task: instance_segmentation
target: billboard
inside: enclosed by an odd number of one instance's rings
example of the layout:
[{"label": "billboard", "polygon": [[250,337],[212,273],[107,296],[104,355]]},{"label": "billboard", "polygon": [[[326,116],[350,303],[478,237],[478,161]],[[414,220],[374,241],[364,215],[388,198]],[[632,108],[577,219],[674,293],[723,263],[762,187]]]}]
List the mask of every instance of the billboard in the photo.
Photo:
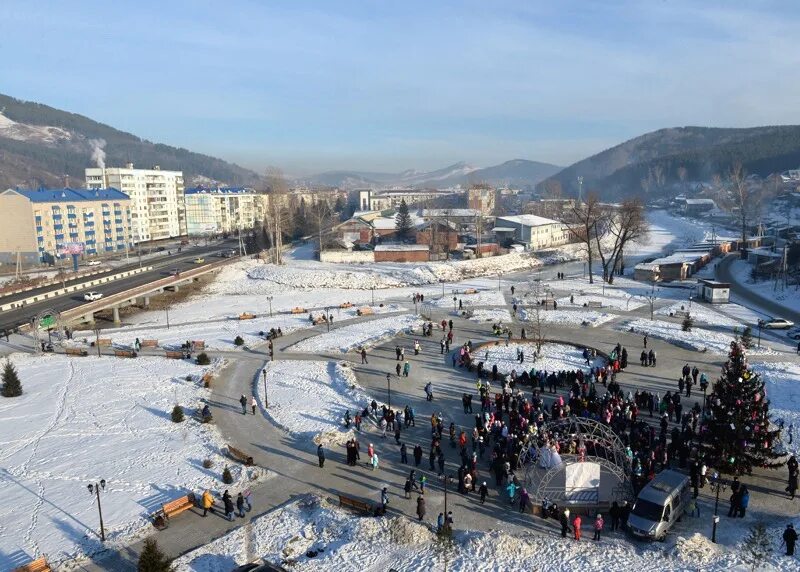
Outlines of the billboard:
[{"label": "billboard", "polygon": [[83,254],[84,250],[84,242],[66,242],[58,249],[59,255],[79,255]]},{"label": "billboard", "polygon": [[595,503],[599,502],[599,492],[601,468],[599,464],[590,462],[580,462],[567,465],[565,471],[565,500],[570,503]]}]

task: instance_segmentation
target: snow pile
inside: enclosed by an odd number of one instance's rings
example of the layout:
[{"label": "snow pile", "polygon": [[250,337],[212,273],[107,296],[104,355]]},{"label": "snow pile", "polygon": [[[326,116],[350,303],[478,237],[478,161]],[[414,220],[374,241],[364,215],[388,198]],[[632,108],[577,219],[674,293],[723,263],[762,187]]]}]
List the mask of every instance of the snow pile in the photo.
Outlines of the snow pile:
[{"label": "snow pile", "polygon": [[[751,363],[752,369],[762,376],[766,384],[767,397],[770,401],[770,414],[773,422],[777,423],[783,421],[784,429],[782,436],[784,446],[791,454],[800,455],[800,364],[796,363],[782,362],[780,363]],[[793,425],[793,440],[789,445],[789,425]]]},{"label": "snow pile", "polygon": [[[731,343],[734,339],[734,333],[732,328],[730,333],[695,327],[689,332],[682,331],[681,324],[658,321],[652,321],[644,319],[637,319],[618,324],[617,329],[621,331],[630,331],[647,335],[652,338],[661,339],[679,347],[699,351],[710,351],[717,354],[725,355],[729,352]],[[748,353],[755,354],[773,354],[772,350],[763,345],[761,349],[751,348]]]},{"label": "snow pile", "polygon": [[[717,308],[711,307],[707,307],[698,303],[692,303],[690,314],[695,323],[701,323],[713,326],[721,326],[730,328],[737,327],[741,327],[741,324],[735,320],[721,313]],[[660,308],[654,312],[656,315],[669,316],[677,312],[689,311],[690,305],[686,302],[677,302],[672,305]]]},{"label": "snow pile", "polygon": [[266,368],[266,384],[269,407],[264,410],[264,394],[263,373],[256,385],[261,406],[268,418],[288,432],[307,443],[312,441],[317,444],[344,444],[351,432],[344,429],[344,413],[349,410],[353,416],[371,401],[358,384],[352,371],[333,362],[315,361],[282,360],[269,363]]},{"label": "snow pile", "polygon": [[635,310],[647,303],[644,298],[636,296],[621,296],[617,295],[605,296],[593,294],[587,295],[574,295],[571,302],[569,295],[556,300],[557,304],[565,308],[583,307],[585,305],[600,303],[602,308],[612,308],[618,310]]},{"label": "snow pile", "polygon": [[[632,543],[622,535],[605,536],[601,542],[590,541],[590,523],[584,522],[584,540],[579,542],[554,536],[528,533],[513,535],[498,531],[485,532],[456,530],[451,545],[443,544],[428,525],[400,517],[366,518],[356,516],[319,497],[310,495],[253,520],[250,536],[246,540],[242,528],[174,560],[175,572],[225,572],[248,562],[247,547],[251,546],[253,555],[266,561],[296,571],[368,572],[392,569],[400,571],[449,569],[457,572],[542,570],[555,571],[590,570],[600,572],[643,570],[657,572],[698,570],[745,570],[741,553],[730,548],[737,542],[723,533],[718,538],[727,541],[725,551],[698,534],[678,539],[675,549],[666,550],[662,544]],[[766,564],[788,571],[796,568],[796,562],[775,552]],[[748,530],[740,528],[737,535],[743,536]]]},{"label": "snow pile", "polygon": [[[484,368],[491,370],[496,363],[499,372],[507,374],[514,370],[520,373],[524,370],[529,370],[533,368],[538,371],[543,370],[548,372],[564,370],[590,370],[582,356],[583,349],[571,345],[547,343],[543,345],[539,356],[534,362],[533,359],[536,348],[534,343],[510,343],[506,345],[502,340],[495,345],[491,343],[480,347],[474,351],[473,357],[479,361],[484,361]],[[592,361],[591,367],[603,366],[607,365],[605,359],[599,357]],[[521,349],[524,353],[524,364],[520,364],[516,354]]]},{"label": "snow pile", "polygon": [[[155,358],[119,359],[104,357],[69,358],[59,355],[33,356],[14,354],[11,359],[18,369],[24,392],[21,397],[0,400],[0,494],[4,500],[0,508],[0,569],[5,569],[3,556],[24,549],[28,554],[45,553],[51,562],[103,549],[99,540],[96,500],[85,490],[88,484],[107,479],[102,502],[107,542],[124,542],[149,523],[148,516],[166,502],[193,491],[219,487],[222,467],[229,463],[218,454],[224,444],[213,425],[201,425],[192,416],[210,394],[199,378],[210,370],[184,361]],[[172,423],[169,414],[176,403],[184,406],[186,418],[182,423]],[[238,472],[237,477],[246,481],[255,474]],[[203,468],[203,459],[213,460],[212,469]]]},{"label": "snow pile", "polygon": [[468,313],[467,318],[472,321],[479,322],[506,323],[511,322],[512,318],[510,312],[504,308],[477,308]]},{"label": "snow pile", "polygon": [[289,351],[312,353],[323,353],[336,351],[344,353],[362,347],[370,347],[376,345],[382,341],[395,336],[402,332],[411,332],[423,325],[423,320],[413,315],[405,314],[376,319],[337,328],[329,332],[308,338],[297,343],[290,347]]},{"label": "snow pile", "polygon": [[453,294],[453,288],[447,291],[445,296],[430,300],[431,304],[437,307],[444,308],[452,308],[454,305],[453,298],[460,299],[465,307],[484,306],[503,306],[507,303],[502,293],[495,288],[487,290],[479,290],[473,294],[466,294],[465,289],[457,290]]},{"label": "snow pile", "polygon": [[[557,324],[573,326],[585,325],[594,327],[614,319],[616,315],[598,311],[581,309],[565,310],[560,309],[554,310],[545,310],[543,307],[539,309],[538,319],[543,323],[550,324]],[[535,323],[537,319],[536,311],[535,307],[518,308],[518,315],[520,320]]]}]

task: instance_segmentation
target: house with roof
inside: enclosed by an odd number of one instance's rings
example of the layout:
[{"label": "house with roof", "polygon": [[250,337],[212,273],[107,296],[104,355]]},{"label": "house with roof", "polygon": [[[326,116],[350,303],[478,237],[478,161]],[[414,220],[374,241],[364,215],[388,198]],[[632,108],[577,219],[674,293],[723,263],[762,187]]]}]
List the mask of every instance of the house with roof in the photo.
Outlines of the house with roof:
[{"label": "house with roof", "polygon": [[512,241],[524,244],[530,250],[537,250],[553,248],[570,242],[570,232],[564,224],[555,220],[531,214],[524,215],[498,216],[495,222],[495,226],[492,230],[497,237],[497,241],[501,244]]}]

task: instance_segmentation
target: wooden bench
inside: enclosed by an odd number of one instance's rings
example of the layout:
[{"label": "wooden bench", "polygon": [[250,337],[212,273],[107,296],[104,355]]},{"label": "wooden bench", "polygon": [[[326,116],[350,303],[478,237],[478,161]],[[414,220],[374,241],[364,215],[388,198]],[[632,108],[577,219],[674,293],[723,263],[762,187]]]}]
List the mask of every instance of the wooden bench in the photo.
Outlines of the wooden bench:
[{"label": "wooden bench", "polygon": [[85,357],[88,356],[88,351],[84,349],[80,348],[72,348],[68,347],[64,349],[66,355],[77,356]]},{"label": "wooden bench", "polygon": [[248,455],[244,452],[234,447],[229,445],[228,448],[228,455],[233,459],[240,462],[246,466],[250,466],[254,464],[253,457]]},{"label": "wooden bench", "polygon": [[204,350],[205,348],[205,342],[202,340],[196,340],[191,342],[192,350],[195,351],[200,350]]},{"label": "wooden bench", "polygon": [[365,514],[373,514],[374,510],[370,503],[340,494],[338,495],[340,506],[352,509]]},{"label": "wooden bench", "polygon": [[116,349],[114,352],[115,357],[128,358],[133,358],[137,357],[137,353],[133,350]]},{"label": "wooden bench", "polygon": [[108,347],[112,346],[112,339],[110,338],[99,338],[97,341],[97,345],[101,347]]},{"label": "wooden bench", "polygon": [[163,504],[161,510],[153,515],[154,523],[158,523],[159,517],[163,519],[164,525],[158,528],[162,529],[167,527],[170,518],[194,507],[195,505],[195,497],[193,493],[189,493],[189,494]]},{"label": "wooden bench", "polygon": [[165,356],[166,358],[175,359],[184,359],[185,355],[184,352],[180,351],[167,351],[165,352]]},{"label": "wooden bench", "polygon": [[299,314],[306,313],[306,311],[304,308],[300,307],[294,307],[296,308],[292,308],[291,313],[294,314]]},{"label": "wooden bench", "polygon": [[478,292],[478,290],[474,288],[469,288],[464,291],[464,294],[477,294]]},{"label": "wooden bench", "polygon": [[12,572],[51,572],[51,568],[47,562],[46,558],[43,555],[27,564],[20,567],[14,569]]},{"label": "wooden bench", "polygon": [[326,323],[324,316],[320,316],[322,317],[314,318],[313,323],[315,325]]},{"label": "wooden bench", "polygon": [[670,314],[674,317],[684,318],[688,316],[689,316],[689,312],[684,310],[675,310]]},{"label": "wooden bench", "polygon": [[248,313],[247,312],[240,314],[238,317],[239,320],[248,320],[255,319],[256,315],[252,313]]},{"label": "wooden bench", "polygon": [[353,304],[348,302],[345,302],[339,305],[340,310],[341,309],[345,309],[353,307]]},{"label": "wooden bench", "polygon": [[602,301],[590,300],[592,301],[587,301],[586,306],[590,308],[600,308],[604,307]]},{"label": "wooden bench", "polygon": [[158,347],[158,340],[152,339],[146,339],[141,341],[141,347],[145,347],[152,348]]},{"label": "wooden bench", "polygon": [[371,315],[375,314],[372,308],[368,306],[366,306],[358,309],[357,314],[360,316]]}]

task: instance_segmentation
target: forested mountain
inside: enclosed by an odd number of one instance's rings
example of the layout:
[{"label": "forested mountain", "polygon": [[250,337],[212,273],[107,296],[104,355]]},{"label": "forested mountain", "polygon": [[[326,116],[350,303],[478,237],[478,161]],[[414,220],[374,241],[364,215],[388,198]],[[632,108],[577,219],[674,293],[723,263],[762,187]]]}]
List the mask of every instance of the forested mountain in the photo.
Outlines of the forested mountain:
[{"label": "forested mountain", "polygon": [[[686,181],[711,181],[716,174],[724,177],[734,163],[741,162],[747,172],[764,176],[800,166],[800,126],[768,126],[751,128],[722,128],[688,127],[662,129],[635,138],[569,166],[549,179],[559,182],[565,194],[574,195],[578,192],[578,177],[583,177],[583,191],[598,190],[604,198],[612,199],[643,194],[649,198],[658,198],[663,189],[682,179]],[[548,186],[546,180],[539,188]]]},{"label": "forested mountain", "polygon": [[183,170],[188,185],[196,179],[212,180],[234,185],[255,184],[258,179],[256,173],[226,161],[180,148],[151,142],[80,115],[67,112],[37,103],[23,101],[0,94],[0,189],[18,186],[50,186],[65,185],[65,175],[69,176],[69,186],[83,186],[84,168],[95,165],[98,152],[108,166],[122,166],[129,162],[146,169],[158,164],[163,169]]}]

